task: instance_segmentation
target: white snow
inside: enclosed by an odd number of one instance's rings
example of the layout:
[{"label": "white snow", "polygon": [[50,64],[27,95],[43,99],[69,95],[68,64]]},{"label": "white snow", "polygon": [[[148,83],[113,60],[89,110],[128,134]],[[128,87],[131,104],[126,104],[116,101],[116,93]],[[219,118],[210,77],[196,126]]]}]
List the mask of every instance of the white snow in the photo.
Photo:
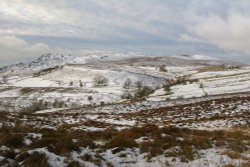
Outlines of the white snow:
[{"label": "white snow", "polygon": [[62,111],[68,108],[52,108],[54,109],[49,109],[45,110],[37,111],[34,113],[39,114],[50,113],[55,112]]},{"label": "white snow", "polygon": [[29,139],[25,138],[24,140],[24,144],[29,145],[33,142]]},{"label": "white snow", "polygon": [[55,84],[55,83],[49,80],[45,80],[39,77],[34,77],[30,78],[25,78],[16,82],[15,82],[11,84],[12,86],[21,87],[47,87],[54,86]]},{"label": "white snow", "polygon": [[83,125],[81,126],[70,128],[73,130],[78,130],[91,131],[102,131],[106,128],[103,128],[91,127]]},{"label": "white snow", "polygon": [[230,76],[244,74],[250,74],[250,70],[238,69],[240,70],[233,70],[217,71],[213,71],[203,72],[194,74],[189,78],[193,79],[197,79],[210,78],[219,77]]},{"label": "white snow", "polygon": [[192,55],[191,58],[197,60],[219,60],[219,59],[211,56],[201,55]]},{"label": "white snow", "polygon": [[188,98],[197,97],[201,97],[205,95],[203,90],[202,89],[201,87],[200,89],[200,84],[196,83],[191,83],[193,84],[179,85],[178,85],[171,87],[171,91],[172,93],[173,94],[166,96],[172,99],[181,98]]},{"label": "white snow", "polygon": [[176,56],[176,55],[172,57],[175,57],[190,60],[190,59],[193,60],[221,60],[219,59],[211,56],[201,55],[197,55],[199,54],[195,55],[182,55]]},{"label": "white snow", "polygon": [[33,139],[40,139],[42,136],[42,134],[38,133],[29,133],[28,132],[27,137],[29,137]]},{"label": "white snow", "polygon": [[214,167],[222,166],[232,164],[230,165],[237,166],[241,166],[241,164],[245,162],[244,160],[234,159],[229,158],[227,155],[224,155],[220,153],[224,150],[216,149],[212,148],[212,149],[203,150],[199,151],[200,155],[202,155],[202,157],[194,160],[187,163],[182,163],[177,161],[177,163],[173,164],[174,166],[183,167],[191,167],[189,166],[195,167],[199,167],[203,166]]}]

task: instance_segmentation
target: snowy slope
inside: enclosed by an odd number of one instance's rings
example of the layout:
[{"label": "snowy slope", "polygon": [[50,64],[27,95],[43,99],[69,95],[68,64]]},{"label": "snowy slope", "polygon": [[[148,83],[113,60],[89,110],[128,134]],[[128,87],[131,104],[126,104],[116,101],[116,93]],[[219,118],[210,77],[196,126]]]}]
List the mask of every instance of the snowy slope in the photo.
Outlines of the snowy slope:
[{"label": "snowy slope", "polygon": [[23,63],[16,64],[4,67],[0,69],[0,76],[9,75],[20,75],[24,73],[28,73],[28,74],[44,69],[52,67],[59,66],[67,64],[81,64],[92,63],[110,61],[121,60],[129,58],[141,57],[142,55],[134,53],[126,53],[98,52],[93,52],[91,53],[87,53],[81,56],[64,55],[58,54],[50,54],[52,53],[42,55],[38,58],[37,59],[25,64]]},{"label": "snowy slope", "polygon": [[[116,103],[128,100],[123,97],[133,97],[141,88],[137,87],[138,83],[143,87],[145,86],[152,90],[151,94],[148,99],[150,101],[164,101],[167,99],[176,99],[198,97],[218,94],[243,92],[249,89],[248,84],[249,72],[249,68],[235,69],[220,71],[211,71],[201,72],[200,69],[204,67],[204,62],[210,63],[217,60],[212,58],[200,55],[176,57],[161,57],[147,56],[134,53],[112,53],[99,52],[95,53],[90,53],[80,57],[68,55],[58,55],[46,54],[27,64],[22,64],[12,65],[1,69],[0,78],[0,97],[2,108],[8,107],[11,111],[11,106],[17,110],[40,102],[48,108],[53,108],[58,107],[60,102],[60,107],[74,107],[86,105],[97,105],[111,103]],[[104,85],[96,85],[99,77],[106,81]],[[195,80],[195,82],[177,83],[181,78],[187,80]],[[162,86],[172,84],[167,93]],[[123,87],[128,80],[129,82],[128,88]],[[246,78],[243,82],[242,78]]]},{"label": "snowy slope", "polygon": [[[250,66],[230,65],[222,61],[201,55],[187,56],[183,58],[173,57],[148,57],[132,53],[107,53],[102,52],[87,54],[81,57],[47,54],[27,64],[12,65],[1,69],[0,74],[0,130],[4,135],[6,130],[11,133],[0,138],[0,166],[25,165],[30,159],[41,160],[53,167],[70,166],[86,166],[90,167],[101,166],[139,166],[143,167],[158,166],[192,166],[196,167],[205,166],[249,166],[250,158],[249,126],[250,92]],[[13,150],[11,143],[18,144]],[[16,133],[19,128],[22,133]]]},{"label": "snowy slope", "polygon": [[219,59],[214,57],[203,55],[180,55],[178,56],[172,56],[175,57],[189,60],[221,60]]}]

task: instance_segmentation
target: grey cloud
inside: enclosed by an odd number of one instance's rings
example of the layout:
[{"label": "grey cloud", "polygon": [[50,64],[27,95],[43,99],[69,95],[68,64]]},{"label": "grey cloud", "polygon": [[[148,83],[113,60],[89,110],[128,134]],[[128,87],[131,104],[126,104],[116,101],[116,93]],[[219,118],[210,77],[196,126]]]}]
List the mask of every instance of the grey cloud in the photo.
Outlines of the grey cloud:
[{"label": "grey cloud", "polygon": [[[133,1],[115,1],[111,0],[105,1],[96,0],[88,1],[90,0],[81,1],[82,3],[67,3],[69,1],[60,1],[61,3],[57,1],[47,1],[7,0],[3,0],[0,6],[0,20],[9,22],[1,31],[1,33],[15,33],[19,35],[42,35],[40,34],[55,36],[61,36],[90,38],[107,38],[114,33],[120,33],[120,35],[126,35],[126,31],[121,32],[120,27],[129,27],[135,29],[135,30],[158,35],[168,30],[165,27],[155,26],[151,23],[155,21],[162,22],[169,22],[172,14],[171,10],[168,6],[163,4],[162,1],[139,1],[136,3]],[[73,6],[78,4],[80,7]]]},{"label": "grey cloud", "polygon": [[[241,53],[243,57],[249,54],[249,33],[250,4],[249,0],[211,0],[207,1],[201,0],[140,0],[136,1],[132,0],[126,0],[122,1],[114,0],[76,0],[72,1],[66,0],[0,0],[0,35],[3,37],[14,37],[26,43],[25,51],[21,51],[14,54],[14,44],[19,45],[13,42],[13,47],[6,49],[4,54],[3,50],[0,54],[1,61],[8,61],[3,55],[8,51],[12,57],[24,58],[28,55],[36,55],[42,52],[41,46],[46,47],[45,51],[50,50],[52,51],[57,50],[73,52],[88,48],[95,49],[109,49],[129,51],[138,50],[143,52],[152,53],[171,54],[185,52],[192,54],[202,53],[208,55],[212,54],[223,55],[229,54],[234,55],[236,60]],[[37,45],[38,43],[43,44],[35,49],[30,49]],[[0,49],[4,45],[0,42]],[[239,54],[235,54],[231,50],[235,51]]]}]

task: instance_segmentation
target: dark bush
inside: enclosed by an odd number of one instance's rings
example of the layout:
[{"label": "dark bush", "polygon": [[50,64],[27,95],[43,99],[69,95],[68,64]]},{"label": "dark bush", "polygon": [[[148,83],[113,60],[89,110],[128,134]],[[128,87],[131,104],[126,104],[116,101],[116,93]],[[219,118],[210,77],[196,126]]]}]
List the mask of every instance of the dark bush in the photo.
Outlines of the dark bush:
[{"label": "dark bush", "polygon": [[48,160],[47,156],[44,153],[34,152],[24,161],[24,164],[23,162],[24,167],[50,167],[50,165],[48,164]]},{"label": "dark bush", "polygon": [[123,148],[132,148],[138,146],[138,145],[134,140],[129,138],[129,137],[121,135],[117,135],[116,137],[115,135],[107,145],[108,148],[122,147]]},{"label": "dark bush", "polygon": [[21,134],[5,134],[5,136],[1,137],[3,139],[0,141],[1,145],[5,145],[12,148],[19,148],[23,146],[24,145],[23,141],[23,137],[25,137]]},{"label": "dark bush", "polygon": [[155,91],[151,88],[147,86],[144,86],[138,89],[137,90],[135,94],[135,98],[141,98],[146,97],[154,92]]},{"label": "dark bush", "polygon": [[85,167],[83,165],[79,165],[81,164],[77,161],[71,161],[68,165],[68,167]]}]

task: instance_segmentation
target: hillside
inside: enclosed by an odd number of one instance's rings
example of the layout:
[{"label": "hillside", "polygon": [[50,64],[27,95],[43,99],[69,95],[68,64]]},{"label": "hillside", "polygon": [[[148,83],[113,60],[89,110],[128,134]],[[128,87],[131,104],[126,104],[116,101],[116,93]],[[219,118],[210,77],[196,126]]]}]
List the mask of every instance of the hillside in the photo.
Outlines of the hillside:
[{"label": "hillside", "polygon": [[250,162],[250,129],[250,66],[231,62],[227,62],[206,56],[199,55],[165,56],[160,57],[141,55],[133,53],[92,53],[81,57],[46,54],[31,62],[7,66],[0,69],[0,165],[4,166],[13,165],[37,164],[54,167],[73,166],[144,166],[224,166],[228,165],[239,166],[248,166]]}]

